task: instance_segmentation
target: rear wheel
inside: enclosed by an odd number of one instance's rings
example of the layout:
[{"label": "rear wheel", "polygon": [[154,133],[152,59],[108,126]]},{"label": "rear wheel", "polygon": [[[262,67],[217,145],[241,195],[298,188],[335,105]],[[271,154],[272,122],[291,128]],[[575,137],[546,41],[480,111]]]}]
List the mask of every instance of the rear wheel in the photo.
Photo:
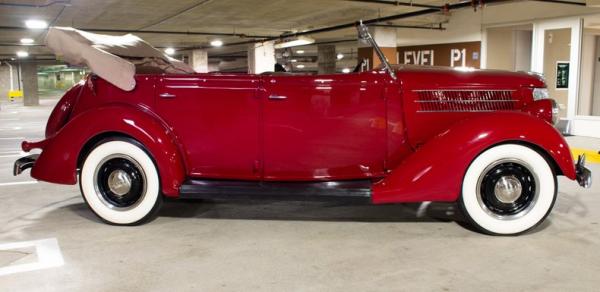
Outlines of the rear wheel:
[{"label": "rear wheel", "polygon": [[465,215],[472,225],[481,231],[489,234],[506,235],[513,235],[528,231],[541,223],[550,212],[556,199],[557,189],[556,178],[547,160],[535,150],[525,146],[514,144],[505,144],[488,149],[476,158],[469,167],[463,181],[462,193],[459,204]]},{"label": "rear wheel", "polygon": [[89,154],[83,164],[80,179],[80,187],[84,198],[86,202],[96,215],[106,222],[117,225],[133,225],[142,223],[154,217],[162,203],[158,173],[152,158],[134,141],[126,140],[100,142]]}]

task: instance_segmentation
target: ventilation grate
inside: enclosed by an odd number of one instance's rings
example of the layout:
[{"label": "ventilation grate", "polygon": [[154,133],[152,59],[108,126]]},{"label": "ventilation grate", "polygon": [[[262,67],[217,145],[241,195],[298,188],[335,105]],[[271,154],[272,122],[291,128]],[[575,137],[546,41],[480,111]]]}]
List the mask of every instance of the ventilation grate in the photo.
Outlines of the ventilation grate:
[{"label": "ventilation grate", "polygon": [[516,104],[517,100],[514,96],[515,90],[415,90],[417,97],[416,102],[418,112],[480,112],[503,111],[511,111],[516,109]]}]

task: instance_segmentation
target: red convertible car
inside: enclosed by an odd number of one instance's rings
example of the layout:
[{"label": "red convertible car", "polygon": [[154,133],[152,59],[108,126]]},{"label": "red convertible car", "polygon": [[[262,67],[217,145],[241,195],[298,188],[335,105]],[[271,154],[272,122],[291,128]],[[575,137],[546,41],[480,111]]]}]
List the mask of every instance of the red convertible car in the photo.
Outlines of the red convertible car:
[{"label": "red convertible car", "polygon": [[558,113],[555,102],[548,98],[545,81],[536,74],[447,68],[402,66],[393,67],[386,60],[365,26],[358,25],[360,37],[373,45],[383,64],[379,69],[348,74],[300,75],[285,73],[242,74],[136,73],[129,88],[110,81],[115,75],[99,70],[69,90],[57,104],[48,121],[45,141],[22,143],[23,150],[42,149],[41,153],[24,157],[15,162],[15,176],[29,167],[35,179],[60,184],[79,184],[86,203],[105,222],[120,225],[139,224],[154,216],[165,198],[257,198],[307,200],[353,200],[375,204],[385,204],[426,201],[457,202],[469,222],[480,231],[490,234],[518,234],[534,228],[550,213],[557,195],[557,176],[562,175],[588,188],[591,183],[591,175],[581,156],[575,164],[566,141],[554,127]]}]

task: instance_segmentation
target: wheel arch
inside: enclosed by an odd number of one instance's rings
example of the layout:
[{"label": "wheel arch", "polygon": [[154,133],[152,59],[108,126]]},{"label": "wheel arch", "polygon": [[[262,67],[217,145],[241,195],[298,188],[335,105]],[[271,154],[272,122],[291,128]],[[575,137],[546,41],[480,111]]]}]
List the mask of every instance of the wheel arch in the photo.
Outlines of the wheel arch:
[{"label": "wheel arch", "polygon": [[[144,145],[138,141],[132,136],[122,132],[112,131],[100,133],[95,136],[93,136],[82,146],[78,156],[77,163],[77,168],[81,169],[82,166],[85,159],[89,154],[96,146],[102,142],[107,141],[114,139],[129,139],[136,142],[141,145],[146,152],[147,152]],[[149,154],[156,163],[155,159],[151,153]]]},{"label": "wheel arch", "polygon": [[469,166],[475,158],[486,150],[501,144],[513,143],[526,146],[541,154],[547,160],[555,175],[563,175],[571,179],[575,179],[575,169],[569,148],[563,137],[549,124],[544,121],[524,113],[506,112],[500,112],[483,115],[464,120],[453,125],[443,132],[432,138],[410,155],[382,180],[374,184],[372,200],[377,204],[386,203],[432,201],[443,201],[452,202],[457,200],[459,196],[463,178]]},{"label": "wheel arch", "polygon": [[41,154],[32,170],[32,176],[38,179],[56,183],[73,184],[77,182],[76,172],[81,166],[82,160],[99,141],[113,137],[131,138],[141,144],[146,152],[152,157],[160,174],[161,190],[166,196],[178,196],[180,186],[185,178],[186,169],[178,141],[167,126],[158,118],[147,111],[131,106],[118,104],[102,107],[82,113],[67,123],[57,134],[47,141]]},{"label": "wheel arch", "polygon": [[547,150],[536,144],[529,141],[519,140],[508,140],[503,142],[502,142],[489,147],[480,153],[480,154],[489,149],[499,145],[508,144],[516,144],[528,147],[540,154],[548,163],[551,168],[556,176],[564,175],[563,171],[559,165],[556,161],[550,154]]}]

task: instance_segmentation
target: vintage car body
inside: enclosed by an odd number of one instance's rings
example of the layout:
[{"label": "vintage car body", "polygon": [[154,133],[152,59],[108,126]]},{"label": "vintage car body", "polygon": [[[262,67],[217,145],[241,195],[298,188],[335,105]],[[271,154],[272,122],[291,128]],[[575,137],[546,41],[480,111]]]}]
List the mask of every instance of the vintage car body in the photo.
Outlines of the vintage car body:
[{"label": "vintage car body", "polygon": [[[530,149],[545,161],[555,186],[555,176],[562,175],[589,187],[590,175],[582,160],[575,166],[567,142],[553,126],[553,100],[534,98],[534,89],[545,88],[544,80],[535,74],[494,71],[404,66],[398,66],[351,74],[301,75],[270,73],[258,75],[246,74],[139,74],[135,76],[136,86],[132,91],[125,91],[92,74],[65,94],[50,116],[44,141],[23,143],[23,151],[41,148],[42,153],[20,159],[15,164],[15,175],[32,166],[31,176],[39,180],[64,184],[76,184],[80,173],[84,197],[101,218],[113,224],[133,224],[141,222],[157,209],[160,194],[172,198],[251,197],[318,199],[351,199],[377,204],[428,201],[462,202],[467,175],[476,160],[497,146],[510,145]],[[122,206],[95,207],[86,193],[85,167],[96,148],[117,141],[143,150],[156,167],[158,196],[141,215],[121,220],[118,212]],[[542,205],[544,177],[531,166],[537,162],[524,162],[530,178],[502,186],[497,180],[518,177],[513,175],[495,179],[496,194],[513,194],[512,203],[519,201],[528,179],[533,181],[531,189],[532,204]],[[126,175],[117,169],[107,174],[109,193],[126,197],[131,191],[132,177],[142,174],[144,191],[151,187],[148,170],[138,159],[130,159],[141,171]],[[479,221],[467,210],[471,222],[485,232],[495,234],[516,234],[532,228],[547,215],[556,195],[555,187],[549,191],[548,207],[531,224],[494,228]],[[513,224],[521,214],[515,214],[507,220],[501,213],[499,224]],[[102,193],[102,182],[94,182],[88,192]],[[139,202],[133,201],[121,210],[125,213],[137,208]],[[90,183],[102,176],[100,166],[95,166],[95,173]],[[118,189],[128,182],[127,186],[120,195]],[[135,200],[147,200],[147,195],[143,194]],[[518,157],[509,161],[511,168]],[[122,154],[119,159],[131,156]]]}]

